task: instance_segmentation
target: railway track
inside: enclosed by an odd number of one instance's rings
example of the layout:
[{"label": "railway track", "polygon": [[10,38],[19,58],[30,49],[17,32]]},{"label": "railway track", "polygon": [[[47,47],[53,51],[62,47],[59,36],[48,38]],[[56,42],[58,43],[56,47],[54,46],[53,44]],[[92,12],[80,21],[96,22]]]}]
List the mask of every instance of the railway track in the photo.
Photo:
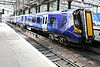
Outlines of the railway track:
[{"label": "railway track", "polygon": [[[58,67],[81,67],[75,63],[69,60],[70,60],[58,54],[58,53],[56,53],[55,51],[50,48],[48,46],[46,46],[36,41],[37,41],[26,35],[25,33],[23,33],[24,32],[14,27],[13,25],[10,24],[8,24],[9,26],[12,27],[16,32],[19,33],[23,38],[26,39],[31,45],[34,46],[37,50],[39,50],[42,54],[45,55],[48,59],[50,59],[52,62],[54,62]],[[35,35],[36,37],[38,37],[38,35],[32,32],[24,30],[24,31],[26,31],[27,33],[30,33],[31,35]],[[35,43],[34,42],[35,42]],[[34,44],[33,44],[34,43]],[[63,64],[62,64],[63,63]]]},{"label": "railway track", "polygon": [[53,62],[59,67],[62,67],[62,63],[60,66],[59,62],[63,62],[64,64],[64,66],[73,67],[81,67],[77,65],[73,62],[67,59],[60,55],[55,52],[56,51],[50,50],[52,49],[47,46],[45,46],[37,42],[36,43],[40,45],[37,45],[31,44],[37,49],[49,59]]}]

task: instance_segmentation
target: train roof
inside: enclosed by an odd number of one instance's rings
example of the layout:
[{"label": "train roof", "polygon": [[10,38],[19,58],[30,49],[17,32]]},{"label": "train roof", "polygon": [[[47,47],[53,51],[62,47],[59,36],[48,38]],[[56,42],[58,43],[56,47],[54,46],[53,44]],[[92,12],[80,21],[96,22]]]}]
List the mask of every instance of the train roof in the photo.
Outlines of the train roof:
[{"label": "train roof", "polygon": [[72,13],[76,10],[79,10],[77,9],[71,9],[67,10],[59,11],[50,12],[46,12],[34,14],[28,14],[17,16],[13,16],[11,17],[16,17],[27,16],[31,16],[36,17],[34,16],[39,16],[47,14],[66,14],[64,13],[68,14],[66,13]]},{"label": "train roof", "polygon": [[79,10],[77,9],[71,9],[67,10],[59,11],[50,12],[46,12],[34,14],[31,15],[39,15],[52,14],[57,14],[68,13],[72,13],[76,10]]}]

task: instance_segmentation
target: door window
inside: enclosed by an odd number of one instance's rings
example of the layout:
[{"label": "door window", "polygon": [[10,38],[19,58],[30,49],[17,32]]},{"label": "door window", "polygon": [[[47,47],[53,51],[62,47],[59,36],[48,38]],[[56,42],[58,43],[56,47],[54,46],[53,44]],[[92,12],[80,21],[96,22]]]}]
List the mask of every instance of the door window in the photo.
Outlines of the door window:
[{"label": "door window", "polygon": [[45,24],[47,24],[47,16],[45,19]]},{"label": "door window", "polygon": [[44,16],[43,18],[43,25],[44,23]]},{"label": "door window", "polygon": [[47,24],[47,17],[43,17],[43,24]]}]

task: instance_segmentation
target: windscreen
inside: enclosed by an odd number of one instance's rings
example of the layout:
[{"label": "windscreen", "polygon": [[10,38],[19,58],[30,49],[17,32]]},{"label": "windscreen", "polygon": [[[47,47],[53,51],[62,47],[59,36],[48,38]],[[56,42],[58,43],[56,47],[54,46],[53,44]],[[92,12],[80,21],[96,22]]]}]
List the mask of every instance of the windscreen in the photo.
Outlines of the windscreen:
[{"label": "windscreen", "polygon": [[77,28],[82,30],[82,18],[80,12],[81,11],[75,11],[74,14],[74,23],[76,28],[77,26]]}]

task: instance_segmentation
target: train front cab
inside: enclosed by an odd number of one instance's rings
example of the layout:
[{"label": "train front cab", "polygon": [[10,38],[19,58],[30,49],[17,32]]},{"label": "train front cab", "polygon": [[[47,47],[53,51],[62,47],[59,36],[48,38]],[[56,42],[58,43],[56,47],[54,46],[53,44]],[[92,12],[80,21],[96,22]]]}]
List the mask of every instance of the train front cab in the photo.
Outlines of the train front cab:
[{"label": "train front cab", "polygon": [[[92,16],[91,11],[86,11],[88,10],[79,9],[81,10],[77,10],[73,12],[74,23],[75,25],[74,29],[77,29],[79,34],[83,35],[82,36],[81,40],[82,40],[83,43],[84,41],[88,43],[90,43],[94,40],[94,36],[93,27]],[[73,32],[76,33],[78,32]]]}]

